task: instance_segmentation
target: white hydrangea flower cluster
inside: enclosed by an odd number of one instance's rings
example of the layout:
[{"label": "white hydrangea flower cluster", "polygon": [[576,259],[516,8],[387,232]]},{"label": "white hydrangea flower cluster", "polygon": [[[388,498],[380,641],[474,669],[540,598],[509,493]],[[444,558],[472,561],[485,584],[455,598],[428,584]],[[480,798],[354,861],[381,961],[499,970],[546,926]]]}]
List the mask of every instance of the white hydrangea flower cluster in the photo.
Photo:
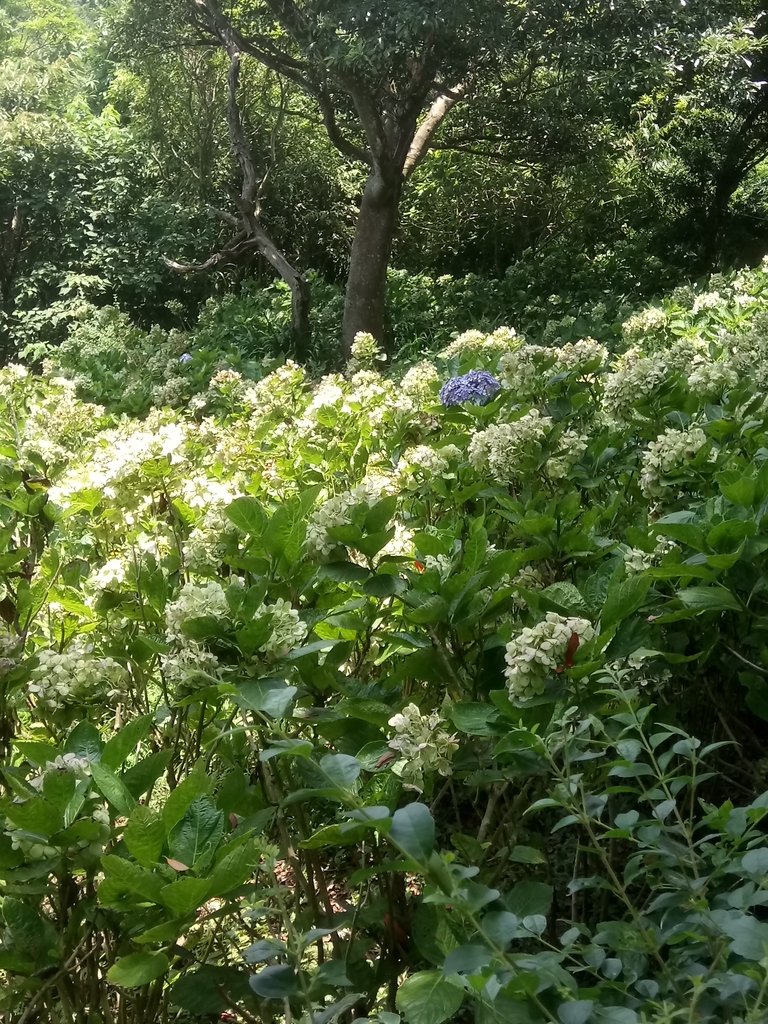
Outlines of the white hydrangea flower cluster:
[{"label": "white hydrangea flower cluster", "polygon": [[198,644],[186,638],[184,644],[161,656],[160,663],[161,671],[167,685],[177,690],[187,692],[207,683],[210,677],[215,676],[219,668],[218,658],[212,653],[207,651]]},{"label": "white hydrangea flower cluster", "polygon": [[240,536],[240,532],[231,522],[226,515],[223,505],[216,503],[207,509],[197,524],[190,532],[183,546],[183,555],[186,566],[194,572],[204,572],[217,569],[221,564],[226,553],[228,545]]},{"label": "white hydrangea flower cluster", "polygon": [[577,617],[565,617],[550,611],[543,620],[532,627],[526,627],[506,645],[506,666],[505,674],[511,699],[526,700],[543,694],[547,679],[561,667],[571,638],[576,633],[581,644],[594,639],[595,632],[589,620]]},{"label": "white hydrangea flower cluster", "polygon": [[722,304],[724,300],[721,294],[717,291],[712,291],[699,294],[695,297],[692,308],[692,313],[695,315],[704,311],[716,308]]},{"label": "white hydrangea flower cluster", "polygon": [[541,390],[546,379],[542,372],[543,368],[555,366],[555,353],[560,350],[544,346],[527,344],[521,346],[515,351],[506,353],[500,358],[498,366],[500,376],[506,387],[516,395],[532,395]]},{"label": "white hydrangea flower cluster", "polygon": [[437,711],[423,716],[416,704],[410,703],[399,713],[393,716],[388,723],[395,731],[395,736],[389,740],[388,746],[400,756],[392,765],[392,771],[415,788],[423,789],[425,772],[434,772],[445,777],[450,776],[452,772],[451,761],[453,754],[458,747],[456,736],[444,729],[445,721]]},{"label": "white hydrangea flower cluster", "polygon": [[306,413],[310,418],[318,409],[339,405],[344,399],[344,378],[337,374],[330,374],[322,378],[314,392]]},{"label": "white hydrangea flower cluster", "polygon": [[189,620],[202,617],[227,618],[230,614],[225,592],[217,581],[211,580],[203,583],[188,582],[180,590],[175,600],[169,603],[166,608],[166,620],[167,634],[170,639],[184,642],[183,624]]},{"label": "white hydrangea flower cluster", "polygon": [[569,342],[554,350],[556,365],[561,372],[574,373],[581,376],[587,373],[591,375],[595,373],[608,362],[608,352],[605,347],[592,338],[586,338],[573,342]]},{"label": "white hydrangea flower cluster", "polygon": [[425,556],[423,563],[426,571],[436,571],[440,577],[444,581],[450,576],[453,566],[453,560],[450,555],[440,554],[435,556],[431,555]]},{"label": "white hydrangea flower cluster", "polygon": [[680,430],[669,428],[654,441],[650,443],[642,458],[640,484],[643,493],[648,497],[657,497],[663,495],[670,486],[668,478],[678,476],[706,444],[707,438],[703,430],[697,426],[692,428]]},{"label": "white hydrangea flower cluster", "polygon": [[93,647],[80,638],[76,638],[62,653],[46,648],[37,653],[38,665],[32,670],[28,688],[29,695],[42,710],[55,711],[68,705],[79,704],[118,697],[123,692],[127,676],[126,669],[111,657],[101,657],[94,653]]},{"label": "white hydrangea flower cluster", "polygon": [[207,510],[215,506],[222,508],[232,502],[242,491],[240,486],[242,482],[239,478],[229,481],[225,481],[199,473],[189,476],[185,476],[180,485],[179,496],[186,505],[195,510]]},{"label": "white hydrangea flower cluster", "polygon": [[451,462],[455,462],[461,457],[461,453],[457,446],[453,445],[436,448],[426,445],[420,445],[404,451],[397,468],[397,477],[399,482],[405,486],[418,483],[420,479],[439,477],[448,478],[456,475],[451,469]]},{"label": "white hydrangea flower cluster", "polygon": [[622,324],[622,334],[625,341],[630,345],[642,340],[646,335],[657,333],[664,330],[668,323],[668,314],[662,309],[658,307],[648,307],[648,308],[632,316]]},{"label": "white hydrangea flower cluster", "polygon": [[631,420],[636,402],[646,399],[665,384],[669,375],[669,367],[664,359],[654,356],[642,356],[637,349],[630,349],[617,361],[616,370],[605,378],[603,398],[603,407],[610,416],[620,421]]},{"label": "white hydrangea flower cluster", "polygon": [[640,573],[652,567],[654,563],[654,553],[645,551],[639,548],[629,547],[623,552],[623,560],[627,573],[632,575]]},{"label": "white hydrangea flower cluster", "polygon": [[386,356],[373,335],[367,332],[359,332],[355,335],[351,348],[351,364],[353,368],[373,370],[377,362],[386,361]]},{"label": "white hydrangea flower cluster", "polygon": [[[98,857],[103,854],[105,845],[110,837],[110,815],[106,806],[100,799],[88,799],[85,809],[88,818],[100,826],[98,839],[80,839],[69,849],[73,852],[88,852],[91,856]],[[35,790],[42,790],[46,775],[68,773],[74,775],[78,780],[90,777],[92,761],[88,758],[69,752],[58,756],[52,761],[48,761],[40,774],[27,780]],[[59,851],[46,843],[32,839],[28,833],[21,829],[7,828],[6,833],[11,840],[12,849],[21,850],[29,860],[44,860],[58,856]]]},{"label": "white hydrangea flower cluster", "polygon": [[283,656],[305,638],[307,630],[306,626],[301,620],[298,613],[286,599],[278,598],[273,604],[263,604],[257,609],[254,618],[259,619],[269,613],[271,633],[266,642],[257,649],[261,652],[274,656]]},{"label": "white hydrangea flower cluster", "polygon": [[724,361],[702,360],[694,365],[692,372],[688,376],[688,385],[692,392],[703,398],[719,397],[725,392],[736,386],[739,376],[736,370]]},{"label": "white hydrangea flower cluster", "polygon": [[[540,590],[544,588],[545,584],[541,571],[534,566],[528,565],[522,567],[510,581],[510,586],[517,587],[527,590]],[[514,594],[512,600],[514,605],[517,609],[522,610],[528,607],[527,603],[523,597],[518,594]]]},{"label": "white hydrangea flower cluster", "polygon": [[438,358],[447,360],[456,357],[463,357],[470,354],[477,355],[485,354],[492,356],[509,352],[522,344],[523,338],[511,327],[501,326],[489,334],[478,330],[469,330],[462,333],[447,346],[438,353]]},{"label": "white hydrangea flower cluster", "polygon": [[101,592],[109,590],[119,590],[128,578],[132,568],[125,557],[115,557],[108,560],[93,573],[88,582],[88,587],[97,592]]},{"label": "white hydrangea flower cluster", "polygon": [[558,438],[558,451],[552,458],[548,459],[544,467],[545,475],[552,481],[564,479],[578,462],[588,447],[588,441],[587,437],[575,431],[567,430]]},{"label": "white hydrangea flower cluster", "polygon": [[494,424],[484,430],[476,432],[471,437],[468,448],[469,463],[478,471],[487,471],[499,483],[510,483],[518,477],[521,471],[520,459],[524,456],[529,459],[544,443],[552,427],[552,419],[543,415],[536,409],[532,409],[515,422]]},{"label": "white hydrangea flower cluster", "polygon": [[[189,380],[177,373],[171,373],[164,382],[155,386],[152,390],[152,402],[155,407],[180,407],[184,405],[189,392],[190,386]],[[194,396],[192,401],[197,400],[200,396]]]},{"label": "white hydrangea flower cluster", "polygon": [[251,409],[259,416],[278,411],[282,412],[293,409],[297,399],[303,394],[307,381],[306,371],[292,360],[291,359],[255,384],[245,388],[241,397],[244,406]]},{"label": "white hydrangea flower cluster", "polygon": [[428,405],[434,405],[437,401],[437,396],[440,386],[440,376],[436,367],[432,362],[423,361],[409,368],[399,384],[399,390],[401,394],[411,401],[416,408],[422,408]]},{"label": "white hydrangea flower cluster", "polygon": [[315,557],[326,557],[339,544],[328,536],[328,532],[331,528],[351,524],[353,511],[362,505],[373,507],[391,487],[390,481],[383,477],[371,477],[351,490],[343,492],[330,498],[310,514],[305,542],[308,553]]},{"label": "white hydrangea flower cluster", "polygon": [[49,389],[30,402],[23,428],[21,451],[24,455],[37,454],[50,466],[65,463],[97,432],[104,419],[105,409],[101,406],[80,401],[75,395],[75,383],[64,378],[55,378],[49,382]]},{"label": "white hydrangea flower cluster", "polygon": [[222,368],[212,375],[209,382],[209,387],[211,391],[228,396],[238,393],[243,387],[243,379],[241,374],[236,370],[229,368]]},{"label": "white hydrangea flower cluster", "polygon": [[660,563],[664,556],[679,547],[676,542],[659,534],[656,539],[657,543],[654,549],[650,552],[637,548],[628,547],[623,555],[625,567],[628,574],[640,573]]},{"label": "white hydrangea flower cluster", "polygon": [[165,422],[161,413],[156,412],[147,417],[140,428],[132,421],[126,421],[116,428],[100,432],[90,450],[87,462],[72,465],[49,492],[51,500],[66,507],[74,496],[85,490],[100,490],[108,499],[117,501],[123,508],[132,509],[146,502],[146,498],[136,486],[136,480],[144,464],[164,457],[174,464],[182,463],[186,458],[184,448],[190,428],[178,421]]}]

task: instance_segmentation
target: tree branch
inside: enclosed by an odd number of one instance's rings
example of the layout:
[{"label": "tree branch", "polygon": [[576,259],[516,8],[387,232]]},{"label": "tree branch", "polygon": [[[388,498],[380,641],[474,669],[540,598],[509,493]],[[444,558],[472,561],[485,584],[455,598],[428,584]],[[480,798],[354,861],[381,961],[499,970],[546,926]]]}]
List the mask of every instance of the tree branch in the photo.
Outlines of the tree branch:
[{"label": "tree branch", "polygon": [[436,98],[426,116],[415,133],[403,165],[403,179],[407,180],[424,158],[437,131],[450,110],[462,99],[466,96],[469,87],[467,82],[460,84]]}]

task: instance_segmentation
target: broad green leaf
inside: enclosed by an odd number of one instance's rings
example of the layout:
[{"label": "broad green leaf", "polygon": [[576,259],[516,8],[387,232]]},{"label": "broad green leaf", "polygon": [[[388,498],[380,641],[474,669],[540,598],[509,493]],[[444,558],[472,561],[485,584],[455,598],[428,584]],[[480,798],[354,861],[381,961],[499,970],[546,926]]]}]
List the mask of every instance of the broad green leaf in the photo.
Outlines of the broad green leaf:
[{"label": "broad green leaf", "polygon": [[83,721],[74,727],[65,741],[64,748],[65,752],[74,754],[78,757],[87,759],[91,761],[97,761],[100,757],[104,744],[98,729],[88,721]]},{"label": "broad green leaf", "polygon": [[698,611],[742,611],[742,604],[733,593],[722,587],[713,586],[711,587],[693,587],[685,588],[677,592],[677,597],[686,608]]},{"label": "broad green leaf", "polygon": [[170,857],[192,868],[205,865],[210,862],[223,835],[224,827],[224,813],[218,810],[208,796],[200,795],[193,800],[180,820],[168,835],[168,846]]},{"label": "broad green leaf", "polygon": [[123,832],[123,839],[130,854],[143,866],[150,866],[159,862],[165,838],[165,830],[162,818],[159,814],[148,807],[143,805],[138,805],[131,812],[129,820]]},{"label": "broad green leaf", "polygon": [[162,976],[168,971],[170,965],[166,956],[160,952],[153,953],[145,952],[130,954],[121,958],[114,963],[107,973],[107,979],[110,983],[119,987],[128,988],[142,987]]},{"label": "broad green leaf", "polygon": [[492,705],[477,703],[464,702],[454,704],[450,711],[450,717],[455,727],[461,732],[469,735],[482,736],[488,736],[494,733],[493,726],[499,718],[498,711]]},{"label": "broad green leaf", "polygon": [[396,998],[396,1006],[408,1024],[442,1024],[458,1012],[464,998],[463,991],[447,980],[441,971],[423,971],[408,977],[398,990]]},{"label": "broad green leaf", "polygon": [[271,746],[260,753],[259,758],[262,762],[268,761],[275,757],[283,756],[304,757],[310,757],[313,752],[313,746],[309,741],[298,739],[282,740],[274,741]]},{"label": "broad green leaf", "polygon": [[261,505],[255,498],[248,496],[243,496],[234,499],[225,510],[228,519],[239,529],[244,533],[253,536],[259,536],[264,530],[267,522],[267,518]]},{"label": "broad green leaf", "polygon": [[171,1004],[184,1010],[194,1018],[208,1016],[218,1018],[225,1010],[233,1008],[250,995],[247,976],[239,967],[224,967],[206,964],[196,970],[186,971],[170,988],[168,997]]},{"label": "broad green leaf", "polygon": [[643,575],[635,575],[623,580],[614,581],[609,588],[600,618],[600,627],[603,632],[635,613],[644,604],[651,581]]},{"label": "broad green leaf", "polygon": [[100,792],[119,814],[129,816],[135,805],[135,801],[122,780],[108,768],[99,763],[94,763],[91,767],[91,772],[94,783]]},{"label": "broad green leaf", "polygon": [[175,917],[182,918],[198,910],[207,900],[211,892],[210,880],[205,878],[182,877],[160,889],[160,897],[162,902],[171,912]]},{"label": "broad green leaf", "polygon": [[196,798],[210,792],[214,780],[206,774],[204,761],[198,761],[188,776],[179,783],[170,793],[163,809],[163,820],[167,835],[183,817],[187,809]]},{"label": "broad green leaf", "polygon": [[508,909],[520,919],[536,915],[548,915],[552,901],[553,893],[552,886],[541,882],[531,881],[516,883],[510,891],[505,901]]},{"label": "broad green leaf", "polygon": [[343,754],[325,755],[320,761],[319,766],[323,785],[336,786],[341,789],[350,789],[360,774],[362,766],[356,758]]},{"label": "broad green leaf", "polygon": [[261,712],[277,719],[284,718],[291,707],[298,692],[297,687],[289,685],[280,679],[264,679],[238,683],[236,692],[232,696],[233,702],[239,706],[247,709]]},{"label": "broad green leaf", "polygon": [[152,715],[144,715],[128,721],[105,745],[101,753],[101,763],[113,771],[122,767],[126,759],[135,749],[142,740],[146,738],[150,731],[153,719]]},{"label": "broad green leaf", "polygon": [[426,862],[433,850],[435,838],[435,824],[429,809],[422,803],[412,803],[394,812],[388,836],[400,849],[414,860],[420,863]]},{"label": "broad green leaf", "polygon": [[266,999],[286,999],[296,994],[299,990],[299,983],[298,976],[294,968],[288,965],[274,965],[265,967],[261,971],[250,978],[250,986],[256,994]]}]

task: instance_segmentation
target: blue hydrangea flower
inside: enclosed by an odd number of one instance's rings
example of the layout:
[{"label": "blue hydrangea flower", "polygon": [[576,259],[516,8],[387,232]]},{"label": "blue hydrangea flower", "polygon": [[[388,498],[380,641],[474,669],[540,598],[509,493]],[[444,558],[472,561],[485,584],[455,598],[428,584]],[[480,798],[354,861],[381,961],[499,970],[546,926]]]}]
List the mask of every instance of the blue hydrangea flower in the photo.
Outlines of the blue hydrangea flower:
[{"label": "blue hydrangea flower", "polygon": [[501,388],[500,382],[490,373],[484,370],[473,370],[464,375],[453,378],[444,384],[439,393],[439,397],[443,406],[449,407],[454,406],[467,402],[477,405],[485,405],[497,395]]}]

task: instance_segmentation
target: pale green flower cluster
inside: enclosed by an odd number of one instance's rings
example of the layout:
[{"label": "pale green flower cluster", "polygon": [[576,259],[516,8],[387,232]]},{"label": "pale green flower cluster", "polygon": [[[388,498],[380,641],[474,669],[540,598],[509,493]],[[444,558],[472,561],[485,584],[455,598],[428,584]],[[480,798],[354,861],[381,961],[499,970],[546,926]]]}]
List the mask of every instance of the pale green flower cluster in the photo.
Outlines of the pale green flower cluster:
[{"label": "pale green flower cluster", "polygon": [[485,355],[496,356],[517,348],[522,342],[522,338],[513,328],[501,326],[489,334],[476,330],[469,330],[464,332],[438,353],[438,357],[445,360],[470,355]]},{"label": "pale green flower cluster", "polygon": [[211,378],[209,384],[210,390],[217,393],[228,396],[239,393],[242,389],[244,385],[242,376],[239,372],[229,368],[224,368],[217,371]]},{"label": "pale green flower cluster", "polygon": [[451,573],[453,566],[453,560],[450,555],[442,554],[437,555],[426,555],[423,562],[426,571],[436,571],[443,581],[447,579]]},{"label": "pale green flower cluster", "polygon": [[622,334],[625,341],[630,345],[642,340],[645,335],[657,333],[664,330],[668,323],[668,315],[663,309],[656,307],[650,307],[630,317],[622,325]]},{"label": "pale green flower cluster", "polygon": [[262,604],[257,610],[254,616],[257,620],[267,615],[270,615],[270,637],[257,649],[261,652],[274,656],[280,656],[285,654],[302,641],[306,635],[307,627],[301,620],[297,612],[286,599],[278,598],[273,604]]},{"label": "pale green flower cluster", "polygon": [[421,790],[424,785],[424,775],[433,772],[446,777],[452,774],[451,759],[458,746],[457,738],[444,728],[445,722],[438,711],[423,715],[415,703],[410,703],[402,711],[391,718],[388,723],[395,731],[395,735],[389,741],[388,746],[398,754],[398,758],[392,765],[392,771],[409,784]]},{"label": "pale green flower cluster", "polygon": [[595,633],[590,621],[577,617],[565,617],[550,611],[544,620],[531,627],[526,627],[506,645],[506,666],[505,674],[511,699],[526,700],[543,694],[547,680],[563,665],[566,651],[573,635],[577,635],[581,644],[594,639]]},{"label": "pale green flower cluster", "polygon": [[664,385],[668,379],[669,371],[667,361],[657,356],[642,356],[638,349],[631,349],[617,361],[615,372],[607,376],[604,383],[603,406],[609,415],[620,421],[633,419],[636,403],[640,400],[645,400]]},{"label": "pale green flower cluster", "polygon": [[[86,852],[95,857],[101,856],[110,837],[110,816],[107,807],[96,797],[88,800],[85,809],[86,818],[98,825],[98,835],[94,838],[75,839],[70,852]],[[40,774],[27,780],[34,790],[42,791],[46,777],[55,774],[73,774],[79,781],[91,776],[91,759],[67,752],[46,763]],[[10,838],[12,849],[21,850],[30,860],[37,861],[48,859],[58,856],[58,850],[22,829],[7,828],[4,833]],[[79,820],[83,820],[83,810],[79,811]]]},{"label": "pale green flower cluster", "polygon": [[373,370],[378,362],[386,361],[386,356],[381,349],[373,335],[367,332],[359,332],[355,335],[351,348],[351,368],[356,369],[364,369]]},{"label": "pale green flower cluster", "polygon": [[691,312],[695,315],[701,312],[716,308],[723,303],[723,297],[718,291],[699,293],[694,300]]},{"label": "pale green flower cluster", "polygon": [[241,534],[226,516],[223,504],[217,502],[207,507],[197,524],[190,532],[183,546],[184,561],[188,569],[201,573],[217,569],[221,565],[230,544],[235,542]]},{"label": "pale green flower cluster", "polygon": [[307,381],[306,371],[292,360],[291,359],[255,384],[245,388],[241,397],[242,403],[260,417],[274,412],[284,412],[292,409],[299,397],[303,394]]},{"label": "pale green flower cluster", "polygon": [[627,547],[623,554],[625,568],[628,574],[634,574],[642,572],[659,564],[665,555],[678,548],[677,543],[662,535],[658,535],[656,539],[657,543],[654,549],[650,552],[639,548]]},{"label": "pale green flower cluster", "polygon": [[588,439],[583,435],[575,431],[567,430],[558,438],[558,453],[548,460],[544,467],[544,472],[549,479],[554,481],[564,479],[578,462],[588,447]]},{"label": "pale green flower cluster", "polygon": [[109,590],[118,590],[127,579],[132,567],[126,563],[126,559],[119,557],[108,559],[89,579],[89,587],[98,592]]},{"label": "pale green flower cluster", "polygon": [[674,484],[674,479],[680,476],[708,441],[706,435],[700,427],[680,430],[669,428],[654,441],[650,443],[642,458],[640,483],[643,493],[648,497],[658,497],[665,493],[668,488]]},{"label": "pale green flower cluster", "polygon": [[[540,570],[533,566],[528,565],[522,567],[515,575],[510,582],[510,585],[514,587],[532,591],[540,590],[544,588],[545,582]],[[527,602],[520,594],[516,593],[512,597],[513,604],[517,609],[522,610],[528,607]]]},{"label": "pale green flower cluster", "polygon": [[422,361],[409,369],[405,374],[399,384],[399,390],[401,394],[412,401],[416,408],[422,408],[428,405],[434,405],[437,401],[437,396],[440,386],[440,375],[434,364],[427,361]]},{"label": "pale green flower cluster", "polygon": [[64,378],[56,378],[49,381],[45,391],[38,389],[34,400],[30,402],[28,414],[24,423],[21,450],[26,455],[37,454],[50,466],[63,464],[91,438],[103,423],[105,413],[103,407],[81,401],[76,397],[74,383]]},{"label": "pale green flower cluster", "polygon": [[436,448],[426,445],[420,445],[413,448],[407,449],[403,454],[397,468],[398,481],[406,487],[423,479],[456,476],[451,467],[451,463],[456,463],[462,454],[456,445],[452,445]]},{"label": "pale green flower cluster", "polygon": [[343,492],[330,498],[311,513],[308,524],[305,543],[308,554],[316,557],[329,555],[338,544],[327,532],[335,527],[351,524],[353,512],[362,505],[371,507],[379,501],[385,492],[388,482],[381,479],[367,479],[351,490]]},{"label": "pale green flower cluster", "polygon": [[187,582],[180,590],[175,600],[168,604],[165,612],[168,638],[178,641],[184,640],[183,626],[186,621],[197,618],[208,617],[223,619],[229,617],[229,607],[223,588],[217,581],[211,580],[202,583]]},{"label": "pale green flower cluster", "polygon": [[529,395],[541,390],[546,378],[542,375],[543,367],[554,366],[556,350],[550,347],[526,344],[521,346],[514,351],[506,353],[500,358],[498,365],[499,374],[506,387],[516,395]]},{"label": "pale green flower cluster", "polygon": [[469,443],[468,452],[469,462],[476,470],[487,473],[497,482],[510,483],[519,477],[521,470],[521,457],[528,459],[544,444],[552,426],[552,420],[533,409],[514,422],[494,424],[484,430],[473,433]]},{"label": "pale green flower cluster", "polygon": [[725,361],[703,360],[693,366],[694,367],[687,377],[689,389],[701,398],[710,398],[719,397],[738,383],[738,373]]},{"label": "pale green flower cluster", "polygon": [[603,366],[608,360],[608,350],[592,338],[586,338],[577,341],[567,343],[553,350],[557,368],[562,372],[574,373],[579,376],[587,374],[593,374]]},{"label": "pale green flower cluster", "polygon": [[48,648],[37,652],[38,665],[32,670],[27,692],[41,710],[56,711],[68,705],[90,703],[120,696],[124,689],[127,677],[125,668],[112,658],[98,656],[82,638],[77,638],[62,653]]},{"label": "pale green flower cluster", "polygon": [[185,692],[210,682],[210,677],[215,677],[220,666],[218,658],[212,653],[207,651],[199,644],[185,637],[183,644],[176,643],[173,650],[161,656],[160,665],[166,684],[177,691]]},{"label": "pale green flower cluster", "polygon": [[126,509],[148,504],[136,483],[145,464],[163,458],[176,465],[186,459],[184,448],[188,435],[188,427],[177,420],[167,420],[160,412],[149,415],[140,428],[135,422],[125,420],[117,427],[104,431],[97,435],[89,452],[89,460],[70,466],[49,493],[52,501],[67,507],[75,496],[84,491],[97,490]]}]

